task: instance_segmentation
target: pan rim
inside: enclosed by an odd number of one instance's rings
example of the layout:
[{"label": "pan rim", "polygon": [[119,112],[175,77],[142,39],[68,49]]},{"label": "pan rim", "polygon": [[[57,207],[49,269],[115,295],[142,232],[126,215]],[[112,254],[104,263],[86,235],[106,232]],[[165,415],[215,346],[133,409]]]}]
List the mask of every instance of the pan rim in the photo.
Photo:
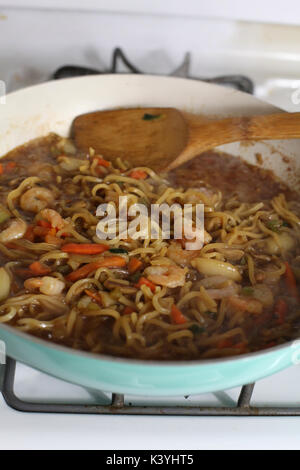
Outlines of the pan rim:
[{"label": "pan rim", "polygon": [[[245,361],[290,348],[297,338],[276,346],[262,350],[234,356],[229,356],[220,358],[181,360],[168,360],[138,359],[127,357],[122,357],[74,349],[70,347],[48,341],[30,334],[21,331],[16,328],[9,325],[0,324],[0,328],[7,332],[20,337],[24,340],[29,341],[46,348],[54,349],[60,352],[76,356],[80,356],[84,358],[129,365],[136,365],[150,367],[160,367],[164,368],[171,367],[195,367],[237,362]],[[108,80],[113,78],[117,81],[121,79],[130,80],[146,80],[150,79],[164,81],[174,81],[191,83],[200,83],[211,89],[222,89],[226,92],[243,96],[246,94],[238,90],[226,89],[220,85],[208,83],[194,79],[189,79],[178,77],[171,77],[147,74],[143,75],[121,74],[107,74],[100,77]],[[94,75],[89,75],[82,77],[65,78],[58,80],[52,80],[23,88],[7,94],[6,99],[14,98],[25,93],[29,93],[34,90],[49,86],[54,86],[62,83],[80,81],[97,80],[100,76]],[[251,100],[262,106],[260,108],[271,111],[283,111],[282,109],[265,102],[254,96],[251,96]]]}]

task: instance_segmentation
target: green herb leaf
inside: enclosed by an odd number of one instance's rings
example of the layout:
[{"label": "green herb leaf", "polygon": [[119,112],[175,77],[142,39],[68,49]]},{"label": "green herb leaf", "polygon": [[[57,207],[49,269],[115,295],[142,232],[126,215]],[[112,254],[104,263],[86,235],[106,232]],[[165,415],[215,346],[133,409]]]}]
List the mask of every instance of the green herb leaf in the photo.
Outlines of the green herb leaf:
[{"label": "green herb leaf", "polygon": [[279,232],[280,227],[284,224],[278,220],[271,220],[266,223],[266,227],[275,232]]},{"label": "green herb leaf", "polygon": [[68,265],[61,265],[57,267],[56,266],[55,270],[60,273],[64,275],[65,275],[69,274],[72,270],[72,268]]},{"label": "green herb leaf", "polygon": [[137,272],[133,274],[130,277],[130,281],[133,283],[137,283],[139,280],[141,276],[141,272]]},{"label": "green herb leaf", "polygon": [[193,332],[193,334],[199,334],[204,332],[205,330],[205,328],[198,325],[198,324],[194,324],[189,327],[189,330]]},{"label": "green herb leaf", "polygon": [[241,291],[242,295],[247,296],[252,296],[254,293],[254,289],[252,287],[248,286],[244,287],[243,287]]},{"label": "green herb leaf", "polygon": [[149,121],[157,119],[161,117],[161,114],[154,115],[152,114],[145,113],[142,119],[148,121]]},{"label": "green herb leaf", "polygon": [[128,254],[128,251],[122,248],[111,248],[109,251],[112,253],[124,254]]}]

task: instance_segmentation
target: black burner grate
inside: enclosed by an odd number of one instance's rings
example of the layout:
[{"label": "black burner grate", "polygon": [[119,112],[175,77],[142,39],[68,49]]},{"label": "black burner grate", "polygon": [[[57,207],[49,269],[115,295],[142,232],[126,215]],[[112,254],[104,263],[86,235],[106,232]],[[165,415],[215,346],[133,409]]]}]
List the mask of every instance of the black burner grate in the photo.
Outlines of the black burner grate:
[{"label": "black burner grate", "polygon": [[112,394],[112,399],[111,403],[107,405],[50,403],[40,402],[31,402],[25,401],[17,397],[14,391],[14,386],[16,363],[13,359],[7,358],[6,364],[0,366],[0,390],[7,405],[16,410],[26,412],[51,413],[86,414],[115,415],[134,415],[181,416],[257,416],[300,416],[300,403],[298,407],[251,406],[251,399],[255,384],[249,384],[242,387],[236,406],[230,407],[204,406],[187,405],[183,406],[162,406],[158,405],[134,406],[126,405],[124,395],[118,394]]},{"label": "black burner grate", "polygon": [[[125,66],[129,72],[136,74],[142,74],[143,72],[130,62],[121,48],[115,48],[112,55],[111,65],[109,69],[102,71],[92,68],[74,65],[66,65],[61,67],[55,71],[51,78],[57,79],[64,78],[69,78],[78,76],[100,74],[121,73],[118,71],[119,65]],[[182,64],[174,71],[169,75],[185,78],[190,78],[216,84],[233,87],[238,90],[252,94],[254,90],[253,82],[248,78],[242,75],[229,75],[207,78],[193,77],[189,75],[190,61],[190,54],[186,53]]]}]

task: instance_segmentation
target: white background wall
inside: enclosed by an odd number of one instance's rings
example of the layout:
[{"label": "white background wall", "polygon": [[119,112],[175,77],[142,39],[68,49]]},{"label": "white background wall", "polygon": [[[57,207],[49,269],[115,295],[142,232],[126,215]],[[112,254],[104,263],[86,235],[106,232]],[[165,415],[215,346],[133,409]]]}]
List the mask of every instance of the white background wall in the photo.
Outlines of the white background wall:
[{"label": "white background wall", "polygon": [[90,10],[98,10],[114,12],[140,13],[166,15],[196,16],[233,19],[254,21],[279,23],[300,24],[300,0],[209,0],[100,0],[0,0],[0,6],[12,7],[15,6],[26,8],[52,8],[67,9]]}]

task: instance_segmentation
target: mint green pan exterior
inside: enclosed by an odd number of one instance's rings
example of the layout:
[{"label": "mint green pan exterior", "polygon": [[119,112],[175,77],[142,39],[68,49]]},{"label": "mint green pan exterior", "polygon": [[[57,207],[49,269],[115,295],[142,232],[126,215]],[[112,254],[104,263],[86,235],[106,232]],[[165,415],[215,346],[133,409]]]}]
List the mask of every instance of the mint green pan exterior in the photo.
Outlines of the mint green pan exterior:
[{"label": "mint green pan exterior", "polygon": [[22,362],[51,375],[85,387],[110,392],[138,395],[156,396],[190,395],[226,389],[253,382],[299,362],[300,354],[300,341],[259,353],[250,354],[233,359],[232,358],[217,360],[173,362],[143,361],[115,358],[82,352],[48,343],[5,326],[0,328],[0,338],[6,343],[6,351],[8,355]]},{"label": "mint green pan exterior", "polygon": [[[90,76],[45,83],[7,95],[5,104],[0,104],[0,155],[31,139],[52,132],[68,135],[73,118],[79,114],[99,109],[110,109],[120,107],[155,106],[170,106],[189,111],[208,115],[231,116],[272,113],[279,110],[248,95],[230,89],[191,80],[162,77],[126,75]],[[252,382],[277,372],[289,366],[300,362],[300,341],[296,341],[260,352],[232,358],[177,362],[144,361],[119,358],[82,352],[44,341],[0,323],[0,338],[5,344],[7,355],[19,361],[58,378],[89,388],[110,392],[154,396],[170,396],[195,394],[226,389]],[[286,142],[258,143],[241,148],[239,144],[224,145],[221,149],[240,156],[250,163],[255,163],[255,153],[262,154],[264,167],[271,169],[290,185],[299,190],[300,161],[296,158],[299,142],[291,140]]]}]

